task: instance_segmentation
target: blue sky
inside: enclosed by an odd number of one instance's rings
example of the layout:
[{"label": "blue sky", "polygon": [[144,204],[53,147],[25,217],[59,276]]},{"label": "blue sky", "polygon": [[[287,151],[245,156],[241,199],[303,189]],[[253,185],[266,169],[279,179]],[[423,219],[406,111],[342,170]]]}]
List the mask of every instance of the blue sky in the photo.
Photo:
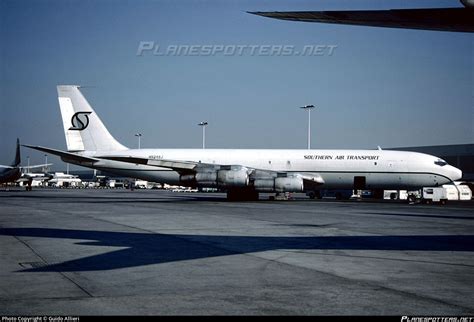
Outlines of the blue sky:
[{"label": "blue sky", "polygon": [[[196,124],[207,119],[207,147],[212,148],[306,148],[307,114],[297,106],[313,104],[318,107],[312,114],[312,148],[367,148],[472,143],[474,139],[473,83],[474,68],[473,34],[291,22],[269,19],[249,14],[245,11],[374,9],[462,6],[457,0],[433,1],[320,0],[316,1],[100,1],[0,1],[1,28],[0,123],[0,164],[10,163],[13,158],[15,139],[20,136],[22,143],[66,149],[57,99],[56,84],[78,84],[88,86],[83,92],[114,136],[126,146],[137,147],[136,132],[142,132],[142,147],[197,148],[201,146],[201,130]],[[300,49],[306,45],[336,45],[333,55],[318,56],[259,56],[255,55],[173,56],[136,55],[140,41],[152,41],[162,47],[170,45],[290,45]],[[43,153],[22,149],[24,164],[28,154],[33,162],[43,162]],[[61,168],[60,159],[52,159]]]}]

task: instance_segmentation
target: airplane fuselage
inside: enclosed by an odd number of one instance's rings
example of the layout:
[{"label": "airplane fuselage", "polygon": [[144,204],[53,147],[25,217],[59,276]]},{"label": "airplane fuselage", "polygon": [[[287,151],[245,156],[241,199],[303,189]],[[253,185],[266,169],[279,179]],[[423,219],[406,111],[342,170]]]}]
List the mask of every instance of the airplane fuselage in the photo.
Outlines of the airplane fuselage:
[{"label": "airplane fuselage", "polygon": [[110,133],[80,91],[78,85],[58,85],[57,90],[67,147],[67,151],[63,151],[39,146],[27,146],[40,151],[60,156],[63,161],[112,173],[120,176],[176,185],[196,187],[217,187],[227,190],[227,199],[232,200],[257,200],[259,192],[291,192],[314,191],[322,189],[416,189],[426,186],[437,186],[457,180],[462,177],[461,171],[449,165],[444,161],[434,156],[412,152],[373,150],[289,150],[263,149],[129,149],[116,140]]},{"label": "airplane fuselage", "polygon": [[[277,172],[318,174],[325,180],[320,189],[351,189],[358,185],[365,189],[416,189],[426,186],[435,186],[445,184],[461,178],[461,171],[445,163],[437,157],[421,153],[400,151],[374,150],[303,150],[237,149],[131,149],[122,151],[88,153],[87,156],[98,158],[110,156],[121,156],[145,158],[159,160],[193,161],[210,164],[229,165],[240,165],[246,167]],[[174,170],[145,165],[141,165],[109,160],[102,160],[93,164],[93,168],[123,176],[164,183],[185,185],[180,180],[180,174]],[[84,166],[88,164],[75,163]]]}]

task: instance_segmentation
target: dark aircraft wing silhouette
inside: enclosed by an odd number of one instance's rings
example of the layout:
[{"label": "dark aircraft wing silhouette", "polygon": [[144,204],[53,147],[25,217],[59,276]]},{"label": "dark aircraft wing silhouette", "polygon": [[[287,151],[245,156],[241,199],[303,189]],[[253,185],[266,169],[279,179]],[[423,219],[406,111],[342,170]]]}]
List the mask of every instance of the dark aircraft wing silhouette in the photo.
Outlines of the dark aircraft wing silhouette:
[{"label": "dark aircraft wing silhouette", "polygon": [[351,11],[299,11],[277,12],[249,12],[249,13],[266,17],[287,20],[324,23],[356,25],[363,26],[370,26],[396,28],[415,29],[457,32],[474,32],[474,8],[470,7],[462,8],[444,8],[422,9],[403,9],[381,10]]}]

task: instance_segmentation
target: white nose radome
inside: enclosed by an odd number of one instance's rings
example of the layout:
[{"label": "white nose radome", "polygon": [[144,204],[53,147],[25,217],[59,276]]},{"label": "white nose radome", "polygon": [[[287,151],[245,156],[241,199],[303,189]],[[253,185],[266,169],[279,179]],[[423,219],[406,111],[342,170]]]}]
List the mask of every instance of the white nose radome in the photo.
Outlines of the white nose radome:
[{"label": "white nose radome", "polygon": [[455,167],[451,166],[448,167],[450,167],[449,171],[449,175],[448,175],[451,180],[454,181],[458,180],[462,178],[462,171],[459,169]]}]

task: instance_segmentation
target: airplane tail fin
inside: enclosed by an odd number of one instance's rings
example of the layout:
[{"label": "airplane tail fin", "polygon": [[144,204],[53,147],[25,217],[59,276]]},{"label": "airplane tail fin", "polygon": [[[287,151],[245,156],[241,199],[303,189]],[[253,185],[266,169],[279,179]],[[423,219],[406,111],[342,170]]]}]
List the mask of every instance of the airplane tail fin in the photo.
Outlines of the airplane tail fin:
[{"label": "airplane tail fin", "polygon": [[20,149],[20,142],[18,138],[17,139],[16,152],[15,159],[11,166],[13,167],[17,167],[19,166],[21,162]]},{"label": "airplane tail fin", "polygon": [[110,133],[80,91],[80,86],[70,85],[57,85],[58,97],[62,118],[67,145],[68,152],[91,151],[113,151],[126,150],[127,148],[118,142]]}]

